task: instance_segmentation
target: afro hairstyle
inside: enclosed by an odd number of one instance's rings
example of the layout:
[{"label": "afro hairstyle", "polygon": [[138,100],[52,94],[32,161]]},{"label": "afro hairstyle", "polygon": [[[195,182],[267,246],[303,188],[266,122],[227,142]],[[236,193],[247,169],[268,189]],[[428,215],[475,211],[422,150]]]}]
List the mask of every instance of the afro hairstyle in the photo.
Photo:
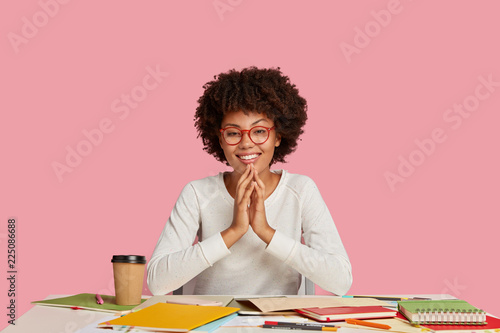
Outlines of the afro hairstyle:
[{"label": "afro hairstyle", "polygon": [[251,112],[263,113],[275,123],[277,135],[281,138],[281,143],[275,150],[271,164],[278,162],[285,163],[285,157],[296,150],[299,137],[303,132],[303,128],[307,119],[307,102],[300,94],[295,85],[291,83],[288,77],[282,74],[280,68],[261,69],[254,67],[249,67],[238,71],[234,69],[224,73],[214,76],[214,80],[203,85],[204,91],[203,95],[199,98],[194,120],[198,135],[202,140],[205,150],[219,161],[228,164],[220,144],[220,127],[224,116],[229,112],[243,111],[246,115]]}]

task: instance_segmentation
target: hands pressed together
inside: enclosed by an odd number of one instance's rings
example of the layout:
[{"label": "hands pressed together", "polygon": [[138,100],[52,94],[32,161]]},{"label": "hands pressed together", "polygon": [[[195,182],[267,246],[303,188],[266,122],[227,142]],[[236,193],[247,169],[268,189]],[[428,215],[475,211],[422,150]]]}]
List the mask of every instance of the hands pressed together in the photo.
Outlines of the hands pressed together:
[{"label": "hands pressed together", "polygon": [[250,225],[254,232],[268,245],[274,234],[275,230],[269,226],[266,217],[264,201],[265,199],[265,187],[264,183],[259,177],[258,173],[253,164],[249,164],[237,183],[234,201],[233,221],[230,227],[222,232],[221,234],[228,248],[238,241],[248,230]]}]

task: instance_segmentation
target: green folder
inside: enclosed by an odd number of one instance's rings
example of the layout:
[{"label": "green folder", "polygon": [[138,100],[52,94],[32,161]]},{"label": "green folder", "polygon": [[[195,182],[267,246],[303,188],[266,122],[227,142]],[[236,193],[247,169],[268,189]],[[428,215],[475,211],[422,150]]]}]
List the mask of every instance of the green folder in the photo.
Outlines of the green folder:
[{"label": "green folder", "polygon": [[[125,314],[131,311],[131,310],[138,305],[119,305],[115,304],[115,296],[105,295],[101,295],[104,302],[102,305],[97,303],[95,295],[97,294],[84,293],[66,297],[53,299],[37,301],[33,301],[32,304],[39,305],[62,307],[76,307],[81,309],[101,311],[104,312],[109,312],[117,314]],[[147,299],[142,299],[141,303],[145,301]]]}]

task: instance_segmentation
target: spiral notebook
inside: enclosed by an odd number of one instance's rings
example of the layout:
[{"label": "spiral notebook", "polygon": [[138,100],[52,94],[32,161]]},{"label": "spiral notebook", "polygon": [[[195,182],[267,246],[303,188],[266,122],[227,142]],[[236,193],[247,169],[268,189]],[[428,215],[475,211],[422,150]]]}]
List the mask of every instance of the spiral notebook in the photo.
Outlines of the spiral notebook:
[{"label": "spiral notebook", "polygon": [[398,301],[398,311],[402,314],[413,324],[423,324],[446,325],[458,324],[473,325],[486,325],[486,312],[475,307],[463,300],[423,300],[421,301],[411,300],[409,301]]}]

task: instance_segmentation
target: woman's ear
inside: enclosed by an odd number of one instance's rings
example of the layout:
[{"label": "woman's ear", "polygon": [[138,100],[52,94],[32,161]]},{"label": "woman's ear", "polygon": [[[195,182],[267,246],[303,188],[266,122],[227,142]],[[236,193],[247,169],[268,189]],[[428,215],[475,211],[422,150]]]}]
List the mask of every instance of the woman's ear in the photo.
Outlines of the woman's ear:
[{"label": "woman's ear", "polygon": [[279,146],[281,142],[281,135],[277,134],[276,136],[275,143],[275,147],[279,147]]},{"label": "woman's ear", "polygon": [[219,144],[222,148],[223,144],[223,140],[222,133],[221,134],[219,130],[217,134],[219,140]]}]

